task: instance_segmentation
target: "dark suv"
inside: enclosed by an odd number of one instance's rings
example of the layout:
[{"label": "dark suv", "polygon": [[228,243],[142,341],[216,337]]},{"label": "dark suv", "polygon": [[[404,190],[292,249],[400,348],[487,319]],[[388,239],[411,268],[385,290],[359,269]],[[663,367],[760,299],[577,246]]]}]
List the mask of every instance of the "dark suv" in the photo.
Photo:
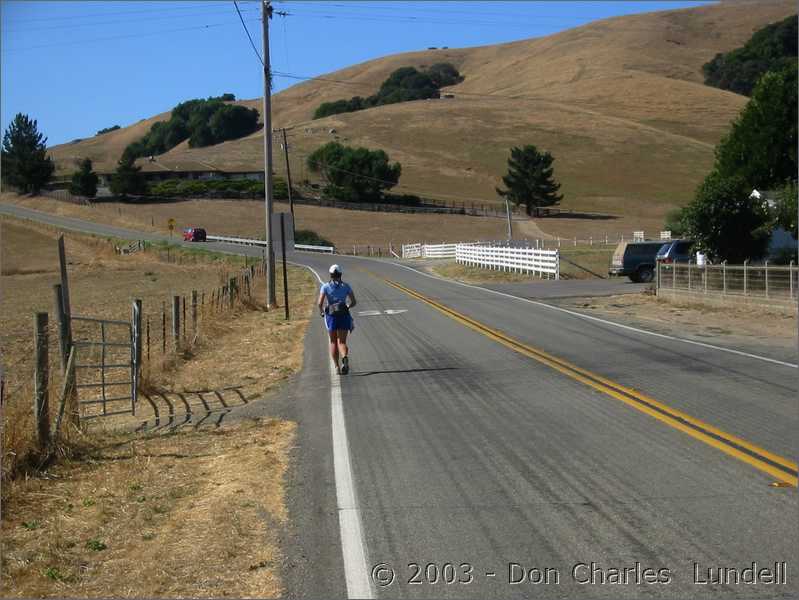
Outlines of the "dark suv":
[{"label": "dark suv", "polygon": [[663,263],[688,262],[693,258],[692,250],[694,245],[693,240],[686,240],[680,239],[665,243],[661,249],[657,252],[656,260]]},{"label": "dark suv", "polygon": [[631,242],[620,242],[613,254],[612,262],[609,271],[609,275],[628,276],[631,281],[638,283],[644,283],[651,282],[654,278],[656,259],[657,252],[664,246],[664,241],[649,241]]}]

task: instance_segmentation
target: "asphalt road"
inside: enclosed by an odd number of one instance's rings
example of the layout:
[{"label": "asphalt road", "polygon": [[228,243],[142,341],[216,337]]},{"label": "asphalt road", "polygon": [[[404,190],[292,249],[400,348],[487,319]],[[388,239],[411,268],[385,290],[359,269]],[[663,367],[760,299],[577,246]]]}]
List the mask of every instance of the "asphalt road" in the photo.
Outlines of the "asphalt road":
[{"label": "asphalt road", "polygon": [[[791,598],[797,596],[797,488],[773,484],[796,481],[797,369],[773,357],[751,356],[623,328],[534,302],[440,280],[386,261],[336,257],[357,295],[356,328],[351,339],[353,373],[343,378],[331,377],[321,321],[313,322],[307,334],[304,369],[275,405],[299,423],[295,468],[290,477],[289,495],[292,526],[286,533],[284,574],[290,596],[468,597],[605,598]],[[720,568],[769,568],[786,561],[785,583],[770,583],[762,570],[757,584],[712,584]],[[289,257],[324,276],[332,257],[294,253]],[[110,228],[86,224],[92,232],[125,237]]]}]

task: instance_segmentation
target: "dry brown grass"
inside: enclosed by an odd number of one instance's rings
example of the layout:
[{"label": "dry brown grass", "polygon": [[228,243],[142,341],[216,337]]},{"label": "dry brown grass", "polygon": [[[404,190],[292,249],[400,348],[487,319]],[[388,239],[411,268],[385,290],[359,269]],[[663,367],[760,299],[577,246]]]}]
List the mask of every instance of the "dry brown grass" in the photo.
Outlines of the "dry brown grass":
[{"label": "dry brown grass", "polygon": [[[328,75],[364,86],[355,88],[316,81],[303,82],[274,96],[274,126],[292,128],[292,170],[297,180],[307,177],[303,156],[327,141],[338,139],[345,143],[383,148],[404,166],[400,191],[429,192],[442,198],[455,197],[487,202],[498,200],[493,189],[504,172],[510,146],[531,143],[551,151],[556,158],[555,173],[563,185],[565,207],[652,218],[690,198],[713,161],[713,147],[746,102],[744,97],[702,85],[701,65],[718,53],[742,45],[755,29],[796,12],[794,3],[787,0],[762,0],[754,9],[751,3],[730,1],[696,8],[607,19],[550,36],[491,46],[405,53],[366,62]],[[404,103],[311,121],[312,112],[321,102],[374,92],[393,69],[409,65],[422,66],[444,61],[454,63],[465,76],[465,81],[451,89],[457,98]],[[260,132],[243,139],[201,149],[188,149],[184,144],[160,157],[152,169],[204,164],[224,169],[260,169],[262,164],[263,143]],[[95,140],[52,148],[60,169],[69,170],[71,157],[93,154],[100,169],[112,170],[127,132],[121,130]],[[97,151],[107,140],[107,152]],[[257,99],[243,102],[258,107]]]},{"label": "dry brown grass", "polygon": [[[71,449],[44,473],[29,469],[25,478],[4,480],[2,586],[10,597],[106,597],[110,596],[185,597],[273,597],[281,595],[279,537],[286,520],[283,481],[295,428],[294,423],[267,418],[223,425],[221,429],[177,430],[170,426],[159,430],[175,434],[151,436],[124,432],[146,419],[150,428],[157,424],[148,404],[142,400],[136,416],[91,421],[83,435],[71,429]],[[293,319],[284,322],[282,310],[266,311],[256,299],[264,295],[262,279],[256,278],[252,299],[241,302],[231,311],[201,313],[198,341],[185,344],[177,355],[153,359],[147,366],[147,387],[168,396],[175,392],[240,388],[242,402],[258,399],[301,368],[303,339],[316,286],[306,270],[291,268],[288,275]],[[133,258],[155,278],[178,266],[160,264],[154,255],[122,258],[112,254],[101,258],[102,267],[85,282],[95,286],[94,308],[114,316],[114,286]],[[31,444],[29,388],[9,397],[4,409],[3,453],[20,454],[20,444]],[[4,221],[6,253],[18,250],[19,240],[42,247],[33,252],[45,270],[51,267],[46,249],[55,235],[50,229]],[[86,249],[88,263],[78,260],[69,268],[75,298],[84,266],[94,267],[91,249],[95,243],[102,249],[106,243],[70,233],[67,237],[68,254],[77,258]],[[205,271],[214,272],[220,265],[180,266],[196,288]],[[6,333],[7,309],[3,308],[4,351],[21,349],[25,340]],[[22,290],[36,275],[3,277]],[[189,405],[196,423],[202,422],[204,404]],[[224,406],[214,402],[207,408],[222,418]],[[171,291],[163,279],[159,293]],[[9,418],[24,417],[9,427]]]},{"label": "dry brown grass", "polygon": [[472,284],[498,283],[515,282],[525,282],[532,281],[538,277],[528,274],[489,270],[471,266],[463,265],[449,261],[443,261],[429,267],[430,272],[443,277]]},{"label": "dry brown grass", "polygon": [[757,307],[723,308],[700,306],[660,299],[649,293],[605,297],[564,299],[558,300],[558,304],[588,310],[599,315],[614,317],[618,320],[634,320],[655,331],[674,330],[678,334],[698,335],[705,338],[718,337],[738,338],[744,345],[748,342],[755,341],[787,348],[796,348],[797,317],[765,311]]},{"label": "dry brown grass", "polygon": [[272,597],[281,596],[279,536],[287,518],[283,482],[295,428],[292,422],[267,419],[233,427],[142,438],[120,445],[120,435],[97,439],[80,458],[57,466],[44,477],[15,482],[2,526],[3,544],[2,586],[6,597]]},{"label": "dry brown grass", "polygon": [[[456,241],[479,239],[493,239],[504,237],[505,225],[503,219],[449,215],[432,215],[370,212],[296,205],[297,229],[311,229],[347,252],[354,245],[386,246],[390,241],[396,246],[402,243]],[[263,236],[263,204],[257,201],[235,200],[195,200],[171,203],[136,205],[120,203],[102,203],[89,207],[76,205],[39,197],[33,198],[6,193],[0,196],[1,201],[56,214],[144,230],[151,230],[167,233],[167,222],[170,217],[177,219],[178,229],[184,226],[205,226],[211,234],[226,235]],[[276,202],[276,211],[288,211],[288,205]]]}]

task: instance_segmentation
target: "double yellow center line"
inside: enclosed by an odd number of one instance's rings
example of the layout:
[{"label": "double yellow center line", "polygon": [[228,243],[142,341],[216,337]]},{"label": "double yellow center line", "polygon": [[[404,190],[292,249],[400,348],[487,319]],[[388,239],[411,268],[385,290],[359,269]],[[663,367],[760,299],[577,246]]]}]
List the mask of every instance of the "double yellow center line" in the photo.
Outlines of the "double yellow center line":
[{"label": "double yellow center line", "polygon": [[797,486],[798,478],[797,464],[662,403],[642,393],[579,367],[565,360],[512,338],[394,281],[383,279],[391,286],[431,306],[456,321],[480,333],[517,352],[548,366],[569,377],[618,400],[682,432],[748,464],[776,478],[783,484]]}]

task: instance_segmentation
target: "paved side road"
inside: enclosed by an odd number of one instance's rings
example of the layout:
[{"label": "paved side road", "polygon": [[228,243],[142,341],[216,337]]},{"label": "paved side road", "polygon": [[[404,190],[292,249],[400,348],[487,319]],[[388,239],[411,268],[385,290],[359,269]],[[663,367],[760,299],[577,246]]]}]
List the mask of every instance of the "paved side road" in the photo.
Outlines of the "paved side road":
[{"label": "paved side road", "polygon": [[[248,406],[247,410],[281,410],[298,421],[298,443],[289,494],[292,525],[286,534],[284,576],[290,596],[572,598],[785,598],[799,595],[795,576],[799,535],[797,489],[773,484],[796,479],[797,369],[793,366],[613,326],[542,305],[436,279],[386,261],[335,257],[358,295],[352,344],[352,373],[346,377],[331,376],[320,322],[313,320],[308,332],[304,370],[281,403]],[[752,568],[778,571],[755,585],[712,583],[722,569]],[[332,257],[292,253],[291,258],[324,276]],[[648,408],[629,399],[649,398]],[[704,434],[689,425],[701,422]]]}]

